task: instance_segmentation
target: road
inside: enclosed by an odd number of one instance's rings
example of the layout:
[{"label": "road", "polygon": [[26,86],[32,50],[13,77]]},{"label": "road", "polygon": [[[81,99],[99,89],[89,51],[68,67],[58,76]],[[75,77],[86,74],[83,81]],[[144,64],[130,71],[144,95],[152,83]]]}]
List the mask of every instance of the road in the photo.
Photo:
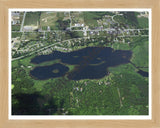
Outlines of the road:
[{"label": "road", "polygon": [[[88,36],[86,37],[76,38],[74,38],[66,40],[52,44],[42,48],[38,50],[32,52],[24,56],[19,57],[15,58],[12,59],[12,61],[16,60],[21,59],[29,55],[31,55],[36,52],[38,52],[46,48],[56,45],[56,44],[64,42],[73,40],[78,39],[82,39],[83,38],[83,39],[87,38],[85,39],[90,38]],[[119,37],[136,37],[141,36],[139,35],[127,35],[129,36],[126,35],[124,36],[116,36]],[[142,36],[144,37],[145,36],[145,37],[149,35],[141,35]],[[104,37],[106,37],[105,35]]]},{"label": "road", "polygon": [[21,25],[20,32],[24,32],[22,31],[23,29],[24,22],[25,20],[26,12],[24,12],[23,19]]},{"label": "road", "polygon": [[[21,59],[29,55],[31,55],[36,52],[38,52],[44,49],[55,45],[59,43],[62,43],[63,42],[72,40],[77,39],[82,39],[80,38],[71,38],[73,39],[63,40],[65,41],[55,43],[42,48],[38,50],[36,50],[26,55],[20,57],[14,58],[13,57],[12,61],[16,60]],[[87,37],[82,37],[85,38],[89,38]]]},{"label": "road", "polygon": [[[88,29],[84,31],[93,31],[93,32],[96,31],[118,31],[116,29],[112,28],[108,28],[104,29],[97,29],[89,30],[91,29],[88,30]],[[145,29],[123,29],[123,31],[131,31],[138,30],[136,31],[144,30],[148,30],[148,28],[143,28]],[[64,32],[62,31],[66,32],[66,30],[52,30],[49,32]],[[38,33],[35,31],[27,31],[24,33],[35,33],[33,32]],[[41,30],[43,31],[38,31],[43,33],[45,32],[47,32],[49,31]],[[82,31],[82,32],[85,30],[70,30],[73,31]],[[22,32],[20,31],[11,31],[14,32]]]},{"label": "road", "polygon": [[71,18],[70,11],[69,11],[70,23],[70,31],[71,29],[72,19]]},{"label": "road", "polygon": [[42,48],[38,50],[32,52],[26,55],[20,57],[14,58],[13,57],[12,61],[16,60],[21,59],[29,55],[31,55],[36,52],[38,52],[44,49],[52,46],[56,44],[61,43],[59,42],[52,44],[48,46]]},{"label": "road", "polygon": [[146,37],[150,35],[125,35],[123,36],[116,36],[119,37],[141,37],[139,36],[143,37]]},{"label": "road", "polygon": [[121,98],[120,91],[118,87],[117,86],[117,91],[119,96],[120,104],[120,108],[123,107],[123,106]]},{"label": "road", "polygon": [[124,15],[122,14],[118,14],[111,16],[113,22],[120,24],[118,23],[120,22],[115,21],[114,18],[115,16],[120,15]]}]

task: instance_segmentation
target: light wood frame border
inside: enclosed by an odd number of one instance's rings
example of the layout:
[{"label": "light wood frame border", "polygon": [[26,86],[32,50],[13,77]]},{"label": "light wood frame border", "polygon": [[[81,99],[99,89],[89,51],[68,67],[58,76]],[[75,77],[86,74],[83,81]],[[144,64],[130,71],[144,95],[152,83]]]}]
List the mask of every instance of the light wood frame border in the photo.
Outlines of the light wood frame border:
[{"label": "light wood frame border", "polygon": [[[160,74],[160,66],[157,64],[160,64],[160,56],[159,58],[160,52],[159,48],[160,38],[160,0],[102,0],[0,0],[0,128],[55,128],[53,127],[60,128],[90,128],[98,127],[103,128],[160,128],[160,78],[159,80]],[[8,41],[9,37],[8,28],[8,16],[9,8],[151,8],[152,10],[152,119],[150,120],[9,120],[8,117],[8,65]]]}]

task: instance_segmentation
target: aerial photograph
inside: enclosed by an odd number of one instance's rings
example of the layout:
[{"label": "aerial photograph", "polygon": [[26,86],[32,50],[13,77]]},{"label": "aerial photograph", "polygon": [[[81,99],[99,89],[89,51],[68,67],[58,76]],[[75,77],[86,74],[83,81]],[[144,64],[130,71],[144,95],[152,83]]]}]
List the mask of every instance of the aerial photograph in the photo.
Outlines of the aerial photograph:
[{"label": "aerial photograph", "polygon": [[95,11],[72,11],[68,10],[64,11],[33,11],[29,10],[23,11],[11,11],[11,43],[11,73],[11,115],[84,115],[149,115],[149,32],[149,11]]}]

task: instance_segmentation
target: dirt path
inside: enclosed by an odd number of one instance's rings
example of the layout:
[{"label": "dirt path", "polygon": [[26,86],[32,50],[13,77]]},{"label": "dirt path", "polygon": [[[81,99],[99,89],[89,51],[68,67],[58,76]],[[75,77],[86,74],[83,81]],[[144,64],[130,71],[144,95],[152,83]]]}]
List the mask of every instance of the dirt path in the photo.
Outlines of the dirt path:
[{"label": "dirt path", "polygon": [[121,98],[119,88],[117,88],[118,96],[119,94],[120,104],[120,108],[123,107],[122,101]]}]

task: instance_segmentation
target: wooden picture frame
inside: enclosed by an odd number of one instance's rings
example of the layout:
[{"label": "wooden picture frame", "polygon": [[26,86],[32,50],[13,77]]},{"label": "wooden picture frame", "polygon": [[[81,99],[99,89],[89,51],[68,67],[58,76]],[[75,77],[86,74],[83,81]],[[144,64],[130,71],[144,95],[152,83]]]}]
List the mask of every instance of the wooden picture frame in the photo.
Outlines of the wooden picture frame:
[{"label": "wooden picture frame", "polygon": [[[124,0],[118,0],[112,1],[108,0],[104,1],[100,1],[90,0],[92,1],[78,0],[69,1],[61,0],[52,0],[54,1],[46,0],[36,0],[32,1],[20,0],[13,1],[9,0],[0,0],[0,14],[1,18],[0,27],[0,86],[1,84],[0,93],[0,128],[32,128],[36,127],[38,128],[45,127],[49,128],[56,127],[67,127],[65,128],[74,127],[78,128],[85,127],[99,127],[125,128],[131,127],[136,128],[160,128],[160,91],[159,84],[160,84],[159,77],[159,70],[160,72],[159,65],[160,61],[158,56],[159,52],[159,46],[158,44],[160,40],[159,33],[160,35],[160,18],[158,17],[160,14],[160,0],[140,0],[142,1],[136,0],[132,1]],[[9,8],[148,8],[152,9],[152,39],[152,120],[9,120],[8,98],[9,98],[8,92],[9,92],[8,86],[9,82],[8,80],[9,76],[9,71],[8,67],[9,65],[9,61],[8,57],[9,57],[8,49],[9,33],[8,28],[9,24],[8,22]]]}]

